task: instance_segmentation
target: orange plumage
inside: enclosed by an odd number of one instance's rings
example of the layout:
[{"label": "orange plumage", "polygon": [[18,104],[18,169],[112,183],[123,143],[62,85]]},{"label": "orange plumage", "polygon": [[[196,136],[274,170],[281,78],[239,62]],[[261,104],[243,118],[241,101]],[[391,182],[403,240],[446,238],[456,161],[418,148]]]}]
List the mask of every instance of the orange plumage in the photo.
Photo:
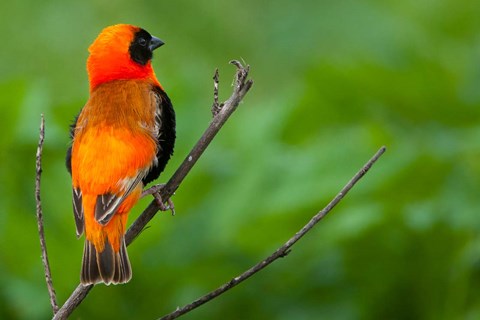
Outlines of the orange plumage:
[{"label": "orange plumage", "polygon": [[175,136],[175,115],[170,101],[157,79],[151,65],[152,52],[164,43],[141,28],[130,25],[114,25],[103,30],[89,49],[90,55],[87,62],[87,67],[90,84],[90,98],[79,114],[71,130],[72,144],[67,153],[67,166],[72,176],[73,198],[74,212],[78,236],[85,232],[85,243],[81,277],[82,284],[107,283],[125,283],[131,279],[131,270],[124,239],[128,214],[141,195],[144,185],[157,178],[163,170],[173,151]]}]

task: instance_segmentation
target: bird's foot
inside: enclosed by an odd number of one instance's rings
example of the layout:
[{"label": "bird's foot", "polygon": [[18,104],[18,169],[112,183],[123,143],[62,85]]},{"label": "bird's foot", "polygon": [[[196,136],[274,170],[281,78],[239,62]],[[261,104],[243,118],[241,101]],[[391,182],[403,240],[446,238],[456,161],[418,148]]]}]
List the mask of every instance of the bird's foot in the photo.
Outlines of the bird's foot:
[{"label": "bird's foot", "polygon": [[175,214],[175,207],[173,201],[169,198],[166,200],[167,204],[166,206],[164,201],[161,196],[161,191],[165,186],[165,184],[159,184],[151,187],[150,188],[143,191],[141,196],[142,198],[148,195],[152,195],[154,198],[161,211],[166,211],[170,210],[173,217]]}]

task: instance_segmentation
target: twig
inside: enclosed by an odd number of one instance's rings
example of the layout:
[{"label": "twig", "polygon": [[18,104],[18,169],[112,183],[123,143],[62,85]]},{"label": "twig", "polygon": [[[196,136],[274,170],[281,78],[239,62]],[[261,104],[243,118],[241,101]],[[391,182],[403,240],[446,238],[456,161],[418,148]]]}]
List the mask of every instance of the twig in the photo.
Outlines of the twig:
[{"label": "twig", "polygon": [[[165,201],[171,197],[178,188],[181,183],[203,153],[220,129],[230,116],[236,109],[241,101],[253,84],[253,80],[247,79],[249,70],[249,66],[244,67],[237,61],[231,61],[237,68],[236,79],[233,92],[229,99],[224,102],[223,106],[217,114],[212,120],[209,126],[202,136],[164,187],[160,191],[161,198]],[[128,230],[125,239],[128,246],[158,211],[158,205],[153,200],[144,211],[133,223]]]},{"label": "twig", "polygon": [[337,205],[352,188],[368,171],[372,166],[386,150],[386,147],[382,146],[376,153],[355,175],[328,204],[326,207],[313,216],[309,222],[283,245],[279,248],[271,255],[264,260],[255,265],[240,275],[232,279],[215,290],[201,297],[189,304],[177,309],[173,312],[162,317],[160,320],[168,320],[175,319],[184,314],[189,312],[224,293],[266,267],[279,258],[284,257],[290,252],[290,248],[309,231]]},{"label": "twig", "polygon": [[214,103],[213,101],[211,112],[212,110],[212,115],[215,117],[221,109],[223,106],[223,104],[220,104],[218,99],[219,85],[219,78],[218,67],[215,71],[214,78],[213,76],[214,84]]},{"label": "twig", "polygon": [[[249,66],[244,67],[237,61],[231,61],[237,68],[233,92],[229,99],[225,102],[221,108],[212,120],[209,126],[192,150],[174,174],[160,192],[161,198],[165,201],[169,199],[178,188],[181,183],[199,158],[203,153],[220,129],[230,116],[236,109],[253,84],[253,80],[247,79],[249,70]],[[154,199],[138,218],[133,223],[128,230],[125,237],[126,243],[128,246],[135,238],[144,229],[146,225],[155,215],[158,211],[159,207]],[[66,319],[84,299],[94,285],[84,286],[80,284],[78,286],[65,303],[56,314],[54,319]]]},{"label": "twig", "polygon": [[54,316],[56,314],[59,308],[57,303],[56,296],[52,280],[48,257],[43,224],[43,216],[42,209],[40,192],[41,188],[41,177],[42,171],[41,160],[44,140],[45,134],[44,115],[41,113],[41,119],[39,139],[36,156],[36,172],[35,187],[36,209],[36,215],[41,248],[42,254],[42,261],[44,268],[46,282],[50,298],[50,302]]}]

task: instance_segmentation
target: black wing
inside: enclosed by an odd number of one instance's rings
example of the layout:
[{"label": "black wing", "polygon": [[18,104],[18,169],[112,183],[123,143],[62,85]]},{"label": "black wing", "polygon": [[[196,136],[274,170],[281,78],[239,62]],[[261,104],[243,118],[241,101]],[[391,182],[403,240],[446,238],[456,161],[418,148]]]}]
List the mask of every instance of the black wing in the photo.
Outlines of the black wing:
[{"label": "black wing", "polygon": [[[80,189],[72,188],[72,198],[74,215],[76,226],[76,231],[77,237],[80,237],[84,230],[83,206],[82,205],[82,194]],[[71,166],[71,160],[72,146],[70,145],[67,150],[66,157],[66,167],[71,176],[72,171]],[[77,115],[74,120],[70,127],[70,138],[72,144],[73,141],[74,133],[77,121],[79,115]]]},{"label": "black wing", "polygon": [[74,134],[75,129],[79,115],[80,114],[78,114],[70,126],[69,134],[70,138],[70,145],[68,149],[67,148],[66,159],[66,163],[65,161],[66,167],[71,176],[72,171],[71,168],[71,160],[72,146]]},{"label": "black wing", "polygon": [[173,153],[176,136],[175,125],[176,127],[175,113],[171,101],[165,92],[159,87],[155,87],[153,89],[157,99],[156,108],[156,115],[155,120],[158,127],[157,144],[157,163],[149,171],[142,181],[144,185],[148,184],[159,177]]}]

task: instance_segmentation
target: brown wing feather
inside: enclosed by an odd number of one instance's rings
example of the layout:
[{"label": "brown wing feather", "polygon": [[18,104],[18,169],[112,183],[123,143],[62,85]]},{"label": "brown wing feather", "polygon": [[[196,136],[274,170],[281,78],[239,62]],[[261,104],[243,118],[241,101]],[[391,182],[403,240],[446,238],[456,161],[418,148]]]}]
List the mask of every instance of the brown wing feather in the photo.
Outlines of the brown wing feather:
[{"label": "brown wing feather", "polygon": [[82,194],[80,189],[74,188],[72,190],[73,195],[72,200],[73,198],[73,208],[76,226],[76,231],[77,237],[79,237],[83,234],[84,230],[84,212],[82,202]]},{"label": "brown wing feather", "polygon": [[119,196],[115,194],[109,193],[97,196],[95,211],[95,218],[100,224],[105,225],[109,222],[119,207],[122,203],[130,194],[137,186],[142,180],[145,174],[140,171],[137,176],[133,179],[129,180],[125,188],[124,193]]}]

